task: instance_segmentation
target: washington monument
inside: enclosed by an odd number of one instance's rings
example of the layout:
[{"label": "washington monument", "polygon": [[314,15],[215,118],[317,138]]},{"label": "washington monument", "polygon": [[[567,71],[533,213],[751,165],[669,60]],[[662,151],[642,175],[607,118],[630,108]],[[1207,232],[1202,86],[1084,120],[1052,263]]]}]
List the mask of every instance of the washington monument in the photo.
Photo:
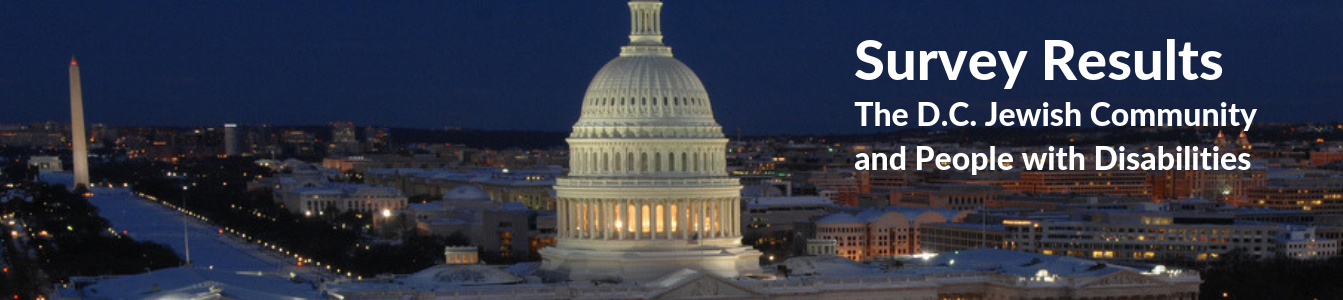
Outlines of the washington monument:
[{"label": "washington monument", "polygon": [[69,67],[71,103],[71,114],[72,120],[71,125],[72,133],[71,137],[72,147],[73,172],[74,176],[73,188],[83,187],[87,188],[89,185],[89,177],[88,160],[86,130],[84,119],[82,100],[82,94],[78,64],[73,55]]}]

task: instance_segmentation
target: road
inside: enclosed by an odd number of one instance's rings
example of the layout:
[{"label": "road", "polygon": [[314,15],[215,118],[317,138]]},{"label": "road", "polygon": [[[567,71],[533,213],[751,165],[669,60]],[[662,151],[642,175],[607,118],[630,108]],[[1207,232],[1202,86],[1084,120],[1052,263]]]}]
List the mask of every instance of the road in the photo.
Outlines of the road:
[{"label": "road", "polygon": [[151,241],[164,244],[170,247],[182,257],[186,257],[183,235],[183,222],[188,223],[187,230],[189,238],[191,265],[229,271],[274,273],[287,274],[292,273],[307,280],[316,281],[337,276],[322,268],[316,268],[311,265],[297,266],[295,259],[222,231],[220,227],[136,195],[126,188],[95,188],[89,202],[99,208],[99,214],[110,222],[114,230],[127,235],[138,241]]}]

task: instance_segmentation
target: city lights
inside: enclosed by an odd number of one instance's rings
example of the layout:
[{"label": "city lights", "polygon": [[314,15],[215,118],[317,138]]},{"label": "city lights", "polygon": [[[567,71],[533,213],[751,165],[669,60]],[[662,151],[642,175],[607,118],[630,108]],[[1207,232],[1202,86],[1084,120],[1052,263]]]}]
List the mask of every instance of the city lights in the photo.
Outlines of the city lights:
[{"label": "city lights", "polygon": [[[1329,298],[1343,243],[1343,124],[1338,121],[1339,44],[1327,37],[1343,30],[1332,3],[1210,3],[1198,5],[1068,2],[1028,5],[988,2],[940,10],[938,5],[841,4],[822,7],[787,2],[690,4],[652,0],[615,2],[391,3],[357,6],[321,3],[230,9],[199,3],[148,5],[108,12],[103,5],[0,4],[14,46],[0,80],[8,118],[0,121],[0,292],[15,299],[554,299],[1008,299],[1012,298],[1223,299]],[[297,18],[255,18],[251,13],[272,11]],[[156,20],[149,26],[123,20]]]}]

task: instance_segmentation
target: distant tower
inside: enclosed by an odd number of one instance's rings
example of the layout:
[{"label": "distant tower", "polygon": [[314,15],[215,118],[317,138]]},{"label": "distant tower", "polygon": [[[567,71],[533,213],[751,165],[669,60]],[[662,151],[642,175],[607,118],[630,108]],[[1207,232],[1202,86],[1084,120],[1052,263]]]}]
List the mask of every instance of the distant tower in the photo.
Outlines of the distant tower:
[{"label": "distant tower", "polygon": [[685,268],[728,278],[762,273],[758,261],[761,253],[741,243],[741,184],[726,172],[726,142],[722,128],[715,121],[706,90],[693,71],[672,56],[671,48],[662,43],[660,1],[635,0],[628,2],[632,19],[630,43],[593,78],[583,101],[581,115],[566,143],[570,146],[570,174],[556,180],[557,210],[557,246],[542,248],[542,269],[575,281],[616,279],[644,283]]},{"label": "distant tower", "polygon": [[347,154],[355,154],[361,151],[355,128],[351,122],[335,122],[330,124],[332,125],[332,144],[330,145],[332,153]]},{"label": "distant tower", "polygon": [[237,157],[241,155],[241,152],[238,143],[239,142],[237,134],[237,124],[231,123],[226,123],[224,126],[224,137],[225,153],[226,157]]},{"label": "distant tower", "polygon": [[1224,151],[1229,151],[1229,143],[1222,131],[1219,131],[1214,141],[1214,145],[1218,147]]},{"label": "distant tower", "polygon": [[74,187],[84,186],[88,188],[89,182],[88,158],[87,145],[88,141],[85,132],[85,125],[82,101],[82,94],[79,69],[78,65],[73,55],[69,68],[71,103],[72,154],[74,178]]},{"label": "distant tower", "polygon": [[332,142],[339,144],[358,143],[355,128],[351,122],[332,122]]},{"label": "distant tower", "polygon": [[1235,143],[1238,150],[1248,150],[1253,149],[1247,137],[1246,132],[1242,131],[1239,135]]},{"label": "distant tower", "polygon": [[365,141],[365,151],[371,153],[384,152],[386,149],[390,135],[388,129],[384,127],[367,126],[364,131]]}]

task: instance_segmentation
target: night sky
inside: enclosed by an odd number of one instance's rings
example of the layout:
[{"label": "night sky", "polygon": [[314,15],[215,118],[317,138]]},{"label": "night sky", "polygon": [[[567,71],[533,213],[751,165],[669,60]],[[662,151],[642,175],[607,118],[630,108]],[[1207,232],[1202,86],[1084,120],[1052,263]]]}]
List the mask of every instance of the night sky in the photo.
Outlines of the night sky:
[{"label": "night sky", "polygon": [[[74,53],[82,66],[87,122],[113,125],[322,124],[337,120],[397,127],[568,130],[578,116],[579,105],[589,80],[628,40],[628,8],[621,0],[593,1],[6,1],[0,6],[0,123],[68,122],[67,61]],[[663,9],[665,42],[705,81],[719,122],[728,133],[848,133],[890,129],[859,126],[854,101],[879,101],[913,110],[915,101],[936,101],[945,107],[958,100],[985,110],[991,100],[1009,107],[1038,107],[1040,101],[1073,101],[1085,111],[1094,101],[1108,101],[1120,108],[1214,108],[1221,100],[1259,109],[1258,122],[1343,121],[1343,1],[978,1],[956,4],[904,1],[668,1]],[[1217,81],[1085,81],[1044,81],[1044,39],[1067,39],[1078,51],[1162,51],[1168,38],[1192,43],[1195,51],[1220,51],[1223,76]],[[975,80],[964,69],[959,81],[947,81],[936,61],[929,81],[859,80],[853,72],[871,69],[854,55],[859,41],[880,40],[884,50],[1031,51],[1012,90],[1002,90],[1005,74],[988,81]],[[970,112],[976,120],[988,116]]]}]

